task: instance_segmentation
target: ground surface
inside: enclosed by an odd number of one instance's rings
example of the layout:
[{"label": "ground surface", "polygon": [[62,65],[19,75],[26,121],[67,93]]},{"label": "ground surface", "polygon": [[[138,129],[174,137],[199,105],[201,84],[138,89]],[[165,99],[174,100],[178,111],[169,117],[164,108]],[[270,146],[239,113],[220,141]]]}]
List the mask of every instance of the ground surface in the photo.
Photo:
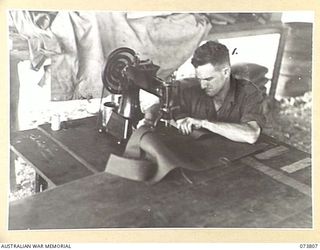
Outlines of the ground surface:
[{"label": "ground surface", "polygon": [[[272,112],[272,118],[263,132],[279,140],[289,144],[303,151],[311,153],[311,131],[312,99],[311,92],[307,92],[302,96],[298,97],[282,98],[275,106]],[[22,198],[30,195],[34,193],[34,178],[35,174],[32,168],[27,165],[23,160],[19,159],[16,162],[17,190],[11,193],[9,199],[10,201]],[[86,99],[81,101],[74,101],[68,102],[61,107],[58,108],[62,120],[75,119],[89,116],[93,113],[98,110],[99,104],[97,101],[88,102]],[[47,110],[43,110],[35,114],[29,114],[30,119],[26,125],[27,128],[33,128],[40,124],[50,121],[51,112]]]},{"label": "ground surface", "polygon": [[289,144],[301,150],[306,152],[311,153],[312,123],[312,96],[311,92],[307,92],[302,96],[296,97],[282,98],[276,106],[273,112],[272,126],[265,129],[264,132],[269,135],[278,139],[279,140]]}]

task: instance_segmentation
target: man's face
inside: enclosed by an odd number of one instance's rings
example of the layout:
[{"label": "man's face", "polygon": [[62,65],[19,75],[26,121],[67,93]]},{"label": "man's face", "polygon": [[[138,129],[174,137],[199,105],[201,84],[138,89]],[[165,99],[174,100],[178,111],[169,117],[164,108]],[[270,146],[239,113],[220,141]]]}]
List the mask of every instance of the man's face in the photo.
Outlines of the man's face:
[{"label": "man's face", "polygon": [[195,70],[196,76],[199,80],[201,84],[201,88],[205,91],[208,96],[214,96],[220,92],[229,78],[229,73],[230,71],[228,67],[224,67],[220,68],[215,67],[210,63],[200,66],[198,66]]}]

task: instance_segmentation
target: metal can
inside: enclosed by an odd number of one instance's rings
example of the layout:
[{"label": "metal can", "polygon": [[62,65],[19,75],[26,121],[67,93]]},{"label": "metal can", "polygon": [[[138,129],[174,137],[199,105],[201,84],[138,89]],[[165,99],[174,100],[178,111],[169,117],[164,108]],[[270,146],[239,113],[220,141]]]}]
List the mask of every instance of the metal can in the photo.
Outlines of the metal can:
[{"label": "metal can", "polygon": [[106,127],[109,120],[111,116],[112,112],[117,106],[118,105],[114,102],[106,102],[103,104],[102,117],[102,126],[105,127]]}]

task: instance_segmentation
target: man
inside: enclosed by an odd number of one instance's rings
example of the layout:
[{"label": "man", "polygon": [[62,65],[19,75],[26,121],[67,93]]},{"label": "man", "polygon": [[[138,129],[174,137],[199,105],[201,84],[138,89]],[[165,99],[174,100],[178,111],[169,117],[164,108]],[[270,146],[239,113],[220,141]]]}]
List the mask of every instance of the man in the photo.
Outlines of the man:
[{"label": "man", "polygon": [[[244,142],[252,144],[256,142],[260,134],[264,121],[264,117],[261,110],[261,105],[263,97],[258,88],[253,84],[245,80],[235,79],[232,75],[228,48],[222,44],[213,41],[209,41],[196,49],[191,62],[195,68],[195,74],[196,78],[186,81],[193,81],[192,87],[183,88],[181,96],[181,110],[187,117],[176,121],[178,129],[184,134],[190,134],[193,129],[198,129],[203,128],[237,142]],[[146,114],[146,119],[154,118],[154,113],[155,107],[151,107]],[[182,80],[182,86],[184,85]]]},{"label": "man", "polygon": [[[186,79],[181,81],[181,85],[182,89],[180,97],[180,114],[183,118],[176,121],[177,128],[184,134],[190,134],[193,129],[198,129],[203,128],[223,136],[234,141],[249,143],[255,143],[259,136],[264,122],[264,117],[261,110],[261,105],[263,97],[258,88],[250,82],[243,80],[238,80],[232,77],[228,49],[220,43],[210,41],[199,47],[195,52],[192,59],[192,63],[195,68],[196,79]],[[135,180],[146,181],[153,184],[159,181],[171,171],[176,168],[198,169],[198,165],[191,161],[186,161],[179,157],[165,145],[149,127],[144,125],[153,125],[159,110],[159,104],[155,104],[145,110],[145,119],[140,123],[141,127],[132,134],[123,157],[115,156],[111,156],[105,171],[115,175]],[[156,166],[150,165],[150,162],[154,162]],[[134,164],[131,162],[135,159]]]}]

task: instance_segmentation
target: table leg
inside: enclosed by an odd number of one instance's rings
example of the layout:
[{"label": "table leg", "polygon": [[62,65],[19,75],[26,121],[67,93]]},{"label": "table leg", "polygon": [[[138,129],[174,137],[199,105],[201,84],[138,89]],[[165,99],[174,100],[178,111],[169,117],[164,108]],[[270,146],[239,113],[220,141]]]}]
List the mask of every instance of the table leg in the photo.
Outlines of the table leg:
[{"label": "table leg", "polygon": [[37,173],[36,172],[35,181],[35,191],[36,193],[41,192],[42,192],[48,188],[48,183]]},{"label": "table leg", "polygon": [[[18,111],[19,99],[19,92],[20,84],[17,65],[19,61],[18,59],[13,59],[15,58],[10,57],[10,132],[18,131],[19,129]],[[12,151],[10,151],[10,170],[9,168],[10,174],[10,191],[13,192],[17,189],[16,188],[17,184],[16,183],[15,162],[17,158],[17,155]]]},{"label": "table leg", "polygon": [[13,192],[16,190],[16,179],[15,164],[15,160],[17,159],[16,155],[12,152],[10,152],[10,170],[9,168],[10,174],[10,191]]}]

